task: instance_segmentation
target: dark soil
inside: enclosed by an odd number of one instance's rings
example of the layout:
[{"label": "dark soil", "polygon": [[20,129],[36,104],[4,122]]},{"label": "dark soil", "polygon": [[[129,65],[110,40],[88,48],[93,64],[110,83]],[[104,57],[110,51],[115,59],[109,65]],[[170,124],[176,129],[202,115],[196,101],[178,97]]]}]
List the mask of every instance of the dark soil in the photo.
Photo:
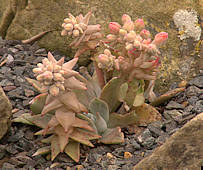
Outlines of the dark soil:
[{"label": "dark soil", "polygon": [[[47,155],[31,157],[42,144],[40,141],[43,137],[39,136],[32,135],[39,130],[37,127],[17,123],[13,123],[9,132],[0,142],[0,169],[5,170],[15,169],[24,170],[32,170],[67,169],[81,169],[98,170],[102,169],[115,170],[129,170],[141,160],[152,153],[155,148],[163,144],[170,136],[172,134],[180,128],[188,121],[203,111],[203,75],[199,75],[189,82],[185,91],[178,94],[168,102],[157,108],[163,116],[163,120],[154,122],[145,127],[140,127],[141,131],[138,133],[134,134],[131,128],[122,129],[125,135],[125,143],[118,145],[107,145],[94,143],[96,147],[92,148],[82,145],[81,148],[81,155],[80,162],[76,163],[70,159],[66,154],[60,154],[52,163],[50,160],[50,155]],[[13,119],[24,113],[30,112],[29,107],[29,102],[39,93],[31,86],[26,82],[25,77],[34,78],[32,70],[36,65],[39,62],[47,55],[47,51],[43,48],[39,48],[36,44],[30,45],[21,44],[20,41],[4,40],[0,39],[0,64],[7,58],[7,62],[2,66],[0,68],[0,84],[11,101],[13,108]],[[60,54],[60,53],[53,51],[52,53],[57,60],[64,56]],[[175,82],[172,88],[176,88],[177,84]],[[65,60],[70,60],[67,56]]]}]

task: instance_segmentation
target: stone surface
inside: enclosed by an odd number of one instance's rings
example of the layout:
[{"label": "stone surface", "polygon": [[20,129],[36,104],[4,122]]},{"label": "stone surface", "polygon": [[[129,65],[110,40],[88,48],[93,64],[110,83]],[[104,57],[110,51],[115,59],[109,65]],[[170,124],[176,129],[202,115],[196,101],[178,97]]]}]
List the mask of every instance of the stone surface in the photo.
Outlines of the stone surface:
[{"label": "stone surface", "polygon": [[11,104],[9,101],[2,88],[0,86],[0,139],[5,135],[10,125],[10,123],[11,109],[12,109]]},{"label": "stone surface", "polygon": [[203,113],[201,113],[185,125],[179,130],[175,133],[161,146],[154,151],[153,154],[148,157],[147,157],[137,164],[134,168],[134,170],[139,170],[144,169],[142,170],[161,169],[177,169],[181,170],[188,169],[200,169],[201,166],[203,166],[203,145],[202,141],[203,137]]},{"label": "stone surface", "polygon": [[[174,21],[174,14],[180,10],[187,10],[189,6],[194,12],[195,17],[198,15],[203,17],[203,11],[201,7],[202,0],[193,1],[189,0],[181,0],[183,1],[175,0],[166,1],[162,0],[161,1],[153,0],[124,0],[126,1],[118,0],[114,0],[110,1],[106,0],[101,1],[97,0],[85,1],[87,0],[79,0],[75,1],[71,0],[62,0],[58,1],[54,0],[6,0],[0,0],[1,7],[0,8],[0,36],[4,37],[7,39],[16,39],[20,40],[29,38],[41,32],[51,30],[56,30],[47,34],[39,40],[39,45],[49,50],[58,50],[71,57],[73,56],[73,51],[68,47],[69,42],[66,38],[60,36],[61,26],[63,20],[70,11],[74,15],[81,13],[85,14],[90,10],[93,12],[92,23],[96,23],[104,25],[103,29],[104,33],[107,27],[106,23],[110,21],[116,21],[120,22],[122,14],[126,13],[132,16],[133,21],[139,17],[143,18],[148,28],[154,36],[157,32],[164,31],[169,33],[169,39],[166,45],[162,50],[162,61],[161,72],[159,76],[160,81],[157,84],[157,90],[162,92],[167,90],[170,86],[171,82],[178,81],[184,79],[188,80],[197,72],[199,71],[199,67],[196,67],[200,60],[199,54],[202,47],[200,41],[194,41],[194,38],[190,37],[182,41],[180,40],[180,36],[187,33],[178,31],[182,29],[176,27]],[[187,21],[180,19],[179,23],[183,22]],[[200,27],[197,25],[201,22],[194,25],[196,27]],[[191,31],[195,29],[190,29]]]}]

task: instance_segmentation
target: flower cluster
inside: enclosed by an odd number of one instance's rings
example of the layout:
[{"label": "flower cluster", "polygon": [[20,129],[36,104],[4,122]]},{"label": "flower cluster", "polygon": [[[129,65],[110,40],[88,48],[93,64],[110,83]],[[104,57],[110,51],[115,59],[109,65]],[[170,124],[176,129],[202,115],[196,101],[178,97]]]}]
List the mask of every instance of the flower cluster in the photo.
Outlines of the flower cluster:
[{"label": "flower cluster", "polygon": [[[109,25],[110,34],[106,35],[108,46],[114,49],[114,51],[118,51],[118,57],[114,57],[114,61],[108,61],[114,64],[115,69],[128,74],[130,81],[134,78],[148,80],[155,80],[156,76],[157,68],[159,64],[159,57],[160,51],[159,53],[158,47],[164,43],[168,39],[168,34],[164,32],[158,33],[155,37],[153,41],[151,39],[151,35],[149,31],[145,29],[145,25],[142,19],[138,19],[133,22],[130,16],[124,14],[122,17],[123,26],[116,22],[110,22]],[[98,67],[100,64],[98,62]],[[104,65],[108,65],[107,63]]]},{"label": "flower cluster", "polygon": [[62,26],[64,28],[61,33],[62,36],[67,36],[65,35],[71,36],[71,34],[74,39],[73,42],[69,45],[72,47],[79,47],[74,57],[78,57],[83,53],[88,50],[90,50],[95,49],[98,44],[98,39],[102,38],[102,34],[100,33],[101,29],[101,27],[99,24],[93,25],[88,25],[90,17],[91,17],[91,12],[89,12],[84,16],[84,18],[82,14],[76,17],[69,13],[69,18],[65,18],[63,23]]},{"label": "flower cluster", "polygon": [[72,70],[73,67],[76,63],[78,59],[76,58],[66,63],[64,63],[64,58],[62,58],[58,61],[56,61],[52,54],[49,51],[48,56],[48,58],[44,58],[42,61],[42,63],[38,63],[37,65],[38,67],[33,69],[33,71],[35,74],[36,78],[41,84],[52,96],[56,96],[58,95],[60,91],[69,90],[67,89],[72,89],[73,87],[81,89],[86,89],[86,88],[85,84],[76,79],[75,76],[78,76],[78,72]]}]

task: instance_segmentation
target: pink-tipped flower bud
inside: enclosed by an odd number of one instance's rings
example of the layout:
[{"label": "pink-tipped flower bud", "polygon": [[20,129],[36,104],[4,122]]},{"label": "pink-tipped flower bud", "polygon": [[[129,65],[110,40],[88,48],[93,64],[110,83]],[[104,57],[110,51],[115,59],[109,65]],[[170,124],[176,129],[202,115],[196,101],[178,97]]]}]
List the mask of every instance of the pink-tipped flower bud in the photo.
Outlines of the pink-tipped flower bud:
[{"label": "pink-tipped flower bud", "polygon": [[53,75],[52,72],[48,71],[45,71],[43,74],[44,79],[48,80],[52,80],[53,79]]},{"label": "pink-tipped flower bud", "polygon": [[44,75],[42,74],[39,75],[35,78],[39,81],[43,81],[44,77]]},{"label": "pink-tipped flower bud", "polygon": [[54,85],[52,85],[49,89],[49,93],[53,96],[57,96],[59,93],[59,88]]},{"label": "pink-tipped flower bud", "polygon": [[105,49],[104,52],[105,55],[110,56],[111,56],[111,53],[109,49]]},{"label": "pink-tipped flower bud", "polygon": [[43,68],[35,68],[34,67],[33,72],[37,74],[41,74],[43,72],[42,69]]},{"label": "pink-tipped flower bud", "polygon": [[97,59],[98,63],[100,63],[104,65],[107,65],[109,62],[109,57],[108,56],[104,54],[100,54]]},{"label": "pink-tipped flower bud", "polygon": [[134,45],[130,43],[131,44],[129,44],[125,47],[127,51],[131,50],[135,47],[132,46]]},{"label": "pink-tipped flower bud", "polygon": [[54,78],[52,78],[56,81],[60,81],[63,82],[64,81],[64,77],[59,73],[54,73]]},{"label": "pink-tipped flower bud", "polygon": [[124,23],[128,21],[131,21],[131,17],[129,15],[125,14],[123,14],[122,19],[123,24]]},{"label": "pink-tipped flower bud", "polygon": [[165,43],[168,38],[168,33],[164,32],[159,32],[161,33],[156,34],[154,39],[152,43],[158,46],[162,45],[164,43],[164,41]]},{"label": "pink-tipped flower bud", "polygon": [[133,42],[136,37],[136,33],[133,31],[131,31],[127,34],[126,35],[124,38],[125,41],[129,42]]},{"label": "pink-tipped flower bud", "polygon": [[144,29],[145,25],[143,19],[137,19],[134,23],[135,28],[136,30],[140,30]]},{"label": "pink-tipped flower bud", "polygon": [[150,38],[151,35],[149,31],[145,29],[144,29],[140,32],[140,36],[144,39],[146,39]]},{"label": "pink-tipped flower bud", "polygon": [[123,29],[120,29],[119,31],[119,35],[123,37],[124,36],[127,34],[127,31]]},{"label": "pink-tipped flower bud", "polygon": [[62,68],[62,67],[56,64],[54,64],[53,67],[53,72],[55,72],[55,73],[60,71]]},{"label": "pink-tipped flower bud", "polygon": [[64,29],[68,31],[72,31],[73,29],[73,25],[69,23],[70,24],[66,24],[64,27]]},{"label": "pink-tipped flower bud", "polygon": [[111,41],[115,41],[117,37],[115,36],[117,35],[112,34],[108,34],[107,37],[108,40]]},{"label": "pink-tipped flower bud", "polygon": [[65,18],[64,21],[64,23],[68,23],[67,24],[72,22],[70,18]]},{"label": "pink-tipped flower bud", "polygon": [[142,43],[147,45],[151,43],[151,39],[149,37],[148,39],[144,39],[142,42]]},{"label": "pink-tipped flower bud", "polygon": [[110,22],[109,24],[109,28],[111,33],[116,34],[118,33],[121,27],[121,25],[116,22]]},{"label": "pink-tipped flower bud", "polygon": [[73,35],[74,37],[78,37],[80,33],[79,30],[73,30]]},{"label": "pink-tipped flower bud", "polygon": [[128,30],[126,31],[130,31],[134,30],[134,23],[130,20],[128,21],[126,21],[123,27],[123,29]]}]

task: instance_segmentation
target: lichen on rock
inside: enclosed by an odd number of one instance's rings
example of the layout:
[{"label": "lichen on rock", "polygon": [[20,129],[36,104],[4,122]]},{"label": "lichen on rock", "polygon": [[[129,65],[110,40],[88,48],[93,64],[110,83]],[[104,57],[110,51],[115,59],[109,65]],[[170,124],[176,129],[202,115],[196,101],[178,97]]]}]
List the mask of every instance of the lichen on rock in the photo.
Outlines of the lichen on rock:
[{"label": "lichen on rock", "polygon": [[196,41],[200,40],[201,33],[201,29],[198,23],[198,19],[197,12],[194,10],[189,11],[187,10],[179,10],[174,14],[173,19],[175,24],[179,31],[179,36],[181,40],[192,37]]}]

